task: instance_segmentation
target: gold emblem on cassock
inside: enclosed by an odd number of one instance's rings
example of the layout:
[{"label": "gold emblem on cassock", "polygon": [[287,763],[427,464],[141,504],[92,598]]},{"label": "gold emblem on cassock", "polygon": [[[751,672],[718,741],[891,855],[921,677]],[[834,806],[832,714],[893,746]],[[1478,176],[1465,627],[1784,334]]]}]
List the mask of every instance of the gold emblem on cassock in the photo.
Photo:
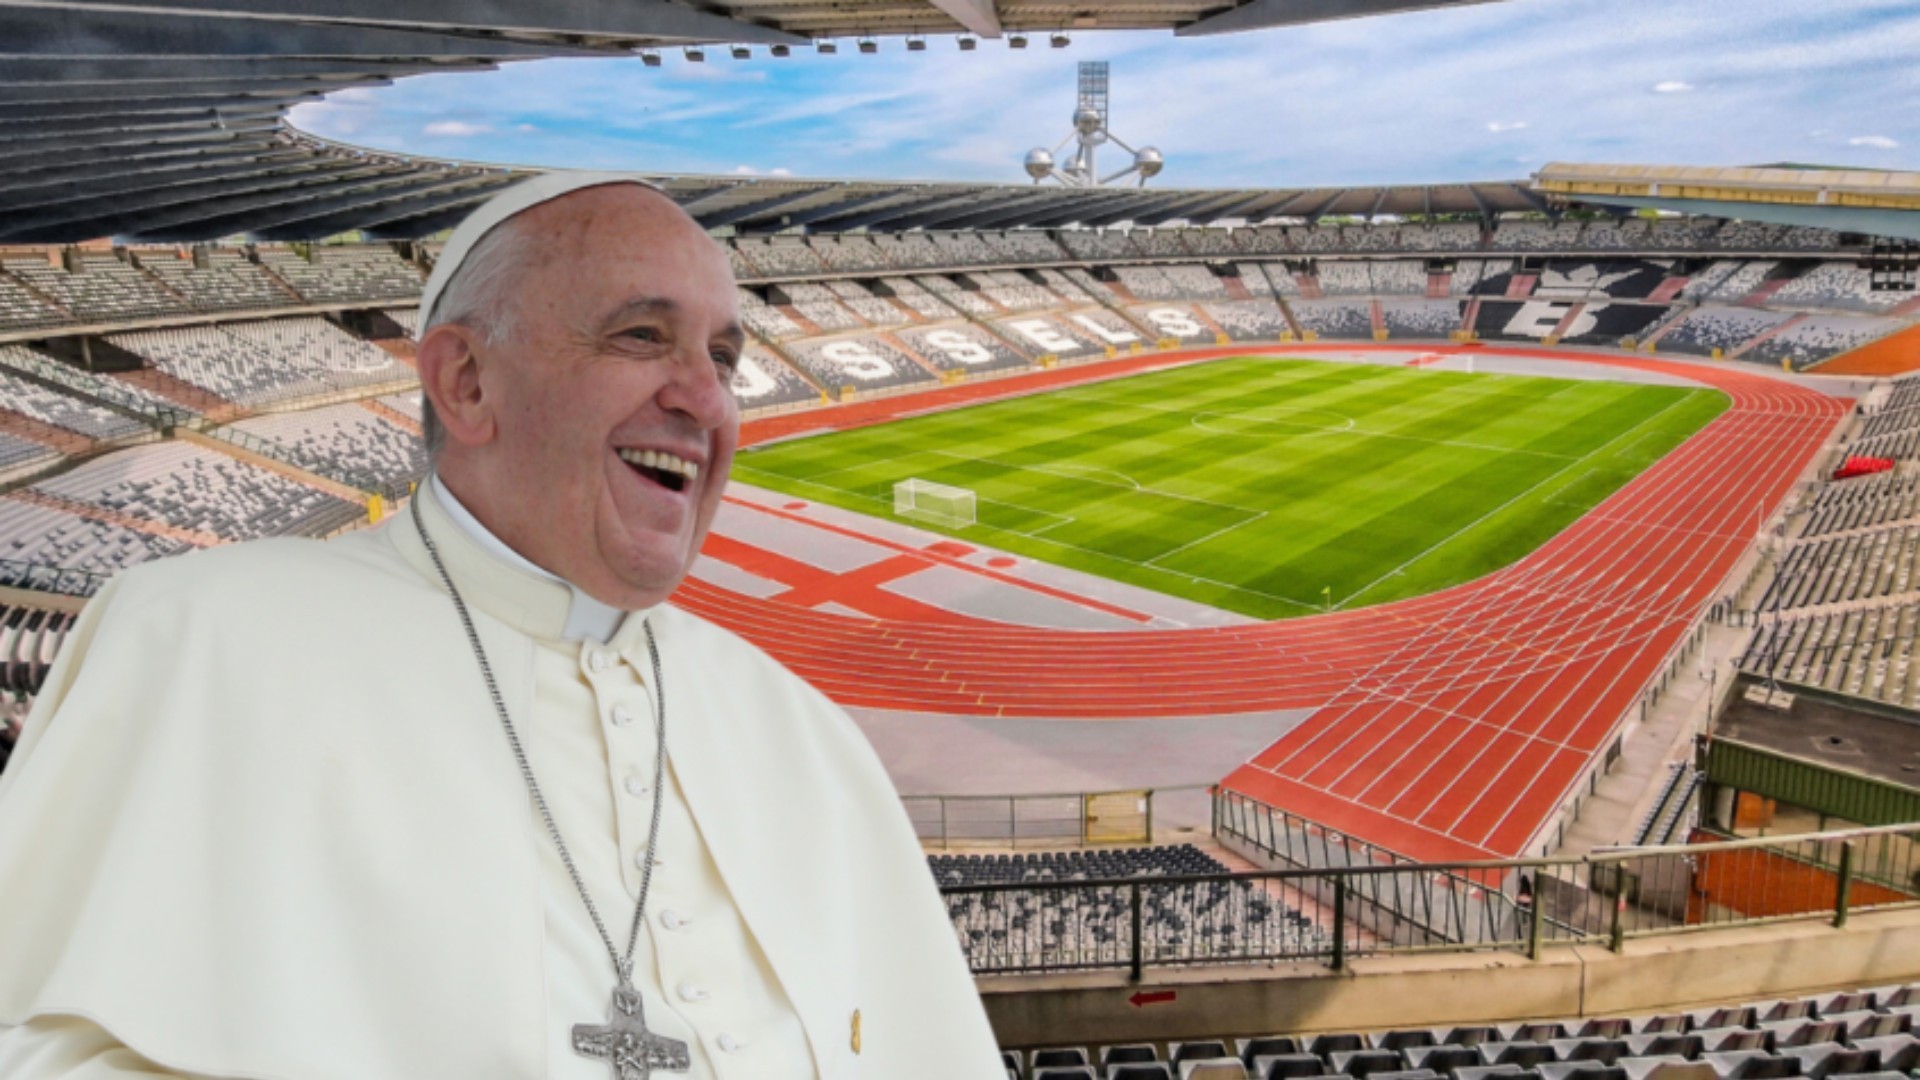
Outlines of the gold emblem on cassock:
[{"label": "gold emblem on cassock", "polygon": [[857,1009],[852,1013],[851,1022],[851,1037],[850,1042],[852,1052],[857,1056],[861,1051],[861,1011]]}]

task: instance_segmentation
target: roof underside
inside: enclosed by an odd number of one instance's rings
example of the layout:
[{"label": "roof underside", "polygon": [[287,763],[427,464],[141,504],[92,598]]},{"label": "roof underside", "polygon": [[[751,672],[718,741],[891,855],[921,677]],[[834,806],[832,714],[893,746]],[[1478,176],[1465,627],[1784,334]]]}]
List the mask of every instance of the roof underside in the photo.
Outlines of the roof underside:
[{"label": "roof underside", "polygon": [[[817,37],[1145,28],[1204,34],[1470,3],[1478,0],[773,0],[722,0],[697,7],[664,0],[203,0],[187,4],[124,0],[0,0],[0,243],[60,243],[100,238],[180,242],[244,235],[260,239],[312,239],[357,229],[382,237],[414,237],[440,231],[524,171],[371,152],[307,137],[284,124],[288,108],[346,88],[379,86],[416,73],[486,70],[504,62],[546,57],[627,54],[645,47],[706,42],[803,45]],[[1009,184],[884,183],[657,176],[708,226],[753,230],[1088,225],[1381,213],[1486,213],[1534,208],[1539,199],[1515,183],[1360,189],[1072,190]]]}]

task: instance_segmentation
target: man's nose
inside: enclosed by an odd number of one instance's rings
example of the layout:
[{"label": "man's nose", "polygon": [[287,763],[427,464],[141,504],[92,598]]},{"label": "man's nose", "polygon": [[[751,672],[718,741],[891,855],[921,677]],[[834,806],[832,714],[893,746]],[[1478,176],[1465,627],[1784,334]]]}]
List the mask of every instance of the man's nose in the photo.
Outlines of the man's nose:
[{"label": "man's nose", "polygon": [[661,404],[668,409],[685,414],[703,429],[717,428],[726,421],[732,401],[729,372],[721,365],[715,362],[703,346],[680,357],[674,366],[674,374],[660,392]]}]

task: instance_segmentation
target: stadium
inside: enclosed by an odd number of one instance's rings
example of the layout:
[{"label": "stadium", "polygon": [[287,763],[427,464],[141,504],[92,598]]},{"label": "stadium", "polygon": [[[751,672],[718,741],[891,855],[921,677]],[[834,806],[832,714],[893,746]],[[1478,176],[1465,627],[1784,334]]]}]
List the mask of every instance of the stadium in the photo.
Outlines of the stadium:
[{"label": "stadium", "polygon": [[[1014,1080],[1391,1077],[1395,1080],[1733,1080],[1920,1075],[1920,582],[1920,174],[1856,169],[1548,164],[1526,178],[1356,187],[1158,187],[1161,153],[1143,146],[1118,185],[1035,150],[1027,184],[644,172],[725,248],[749,342],[734,378],[742,445],[712,534],[673,603],[747,639],[852,713],[900,789]],[[1105,29],[1203,36],[1447,4],[1089,3],[1073,17],[1016,1],[489,4],[486,19],[428,0],[380,5],[0,4],[0,646],[10,747],[87,601],[132,566],[263,537],[328,538],[374,526],[404,508],[430,471],[415,362],[421,293],[454,225],[492,195],[541,171],[371,149],[301,131],[287,111],[333,92],[544,57],[725,50],[755,58],[958,36],[963,47]],[[1073,119],[1083,147],[1107,140],[1105,65],[1083,65]]]}]

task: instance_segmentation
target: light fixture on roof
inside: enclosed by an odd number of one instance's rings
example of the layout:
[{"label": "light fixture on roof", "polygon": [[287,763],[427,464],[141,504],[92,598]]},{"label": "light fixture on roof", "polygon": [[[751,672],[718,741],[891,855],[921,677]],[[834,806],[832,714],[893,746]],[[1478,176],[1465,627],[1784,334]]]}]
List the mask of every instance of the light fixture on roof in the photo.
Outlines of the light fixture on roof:
[{"label": "light fixture on roof", "polygon": [[957,44],[960,51],[974,51],[977,47],[977,39],[969,35],[960,35],[957,39]]},{"label": "light fixture on roof", "polygon": [[705,61],[705,54],[703,49],[696,47],[689,47],[684,50],[685,59],[689,62],[694,63],[701,63]]},{"label": "light fixture on roof", "polygon": [[914,52],[922,52],[926,50],[927,46],[924,38],[917,34],[909,36],[906,42],[906,50]]},{"label": "light fixture on roof", "polygon": [[1009,49],[1025,49],[1028,43],[1026,34],[1016,33],[1008,36],[1007,40]]},{"label": "light fixture on roof", "polygon": [[879,51],[877,41],[870,37],[864,37],[858,40],[857,47],[859,52],[864,55],[874,55]]},{"label": "light fixture on roof", "polygon": [[791,54],[791,49],[788,45],[782,44],[777,44],[770,47],[770,53],[773,58],[789,58]]},{"label": "light fixture on roof", "polygon": [[821,40],[816,43],[817,53],[821,55],[833,55],[837,53],[837,44],[830,40]]},{"label": "light fixture on roof", "polygon": [[650,49],[642,51],[641,58],[644,65],[648,67],[659,67],[663,64],[661,53],[657,50]]},{"label": "light fixture on roof", "polygon": [[738,44],[731,47],[730,54],[735,60],[747,60],[751,58],[751,49],[747,46],[742,44]]},{"label": "light fixture on roof", "polygon": [[1050,35],[1049,40],[1049,44],[1052,48],[1059,49],[1068,47],[1071,43],[1069,36],[1063,31]]}]

